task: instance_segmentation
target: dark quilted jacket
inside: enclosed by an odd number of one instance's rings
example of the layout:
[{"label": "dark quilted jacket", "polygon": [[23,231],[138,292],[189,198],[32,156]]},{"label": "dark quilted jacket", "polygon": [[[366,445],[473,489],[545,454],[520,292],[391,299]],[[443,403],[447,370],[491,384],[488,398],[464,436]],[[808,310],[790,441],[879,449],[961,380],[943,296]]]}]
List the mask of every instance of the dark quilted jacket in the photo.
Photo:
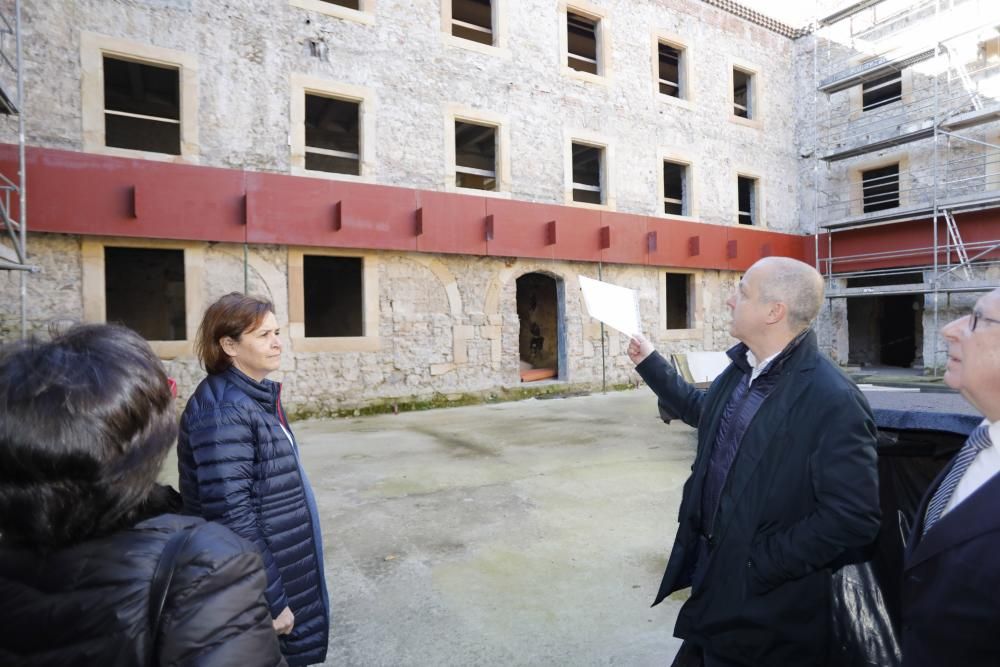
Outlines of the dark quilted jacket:
[{"label": "dark quilted jacket", "polygon": [[258,383],[234,368],[205,378],[190,399],[182,416],[178,448],[179,483],[185,510],[223,524],[253,543],[263,558],[267,577],[266,597],[274,618],[288,605],[296,618],[292,634],[281,638],[281,648],[290,666],[324,662],[327,648],[329,621],[319,535],[318,515],[298,461],[298,453],[281,428],[285,421],[280,406],[280,385],[268,380]]},{"label": "dark quilted jacket", "polygon": [[818,350],[815,334],[810,331],[766,372],[774,385],[749,420],[721,491],[711,537],[703,535],[702,494],[726,405],[738,384],[747,382],[746,347],[743,343],[728,351],[734,361],[704,394],[683,380],[657,352],[635,367],[658,397],[662,415],[680,419],[698,429],[698,448],[691,475],[684,486],[676,535],[655,605],[677,590],[690,586],[701,546],[708,538],[710,553],[698,574],[702,585],[687,598],[678,614],[674,634],[730,662],[761,667],[813,666],[827,663],[830,635],[831,572],[840,564],[873,541],[880,527],[875,427],[868,403],[859,389]]},{"label": "dark quilted jacket", "polygon": [[161,617],[157,665],[238,665],[243,667],[284,665],[263,594],[265,579],[259,556],[251,545],[223,527],[197,518],[166,514],[143,521],[129,529],[42,555],[22,549],[0,547],[0,665],[70,667],[74,666],[131,667],[145,665],[150,643],[149,589],[158,558],[170,536],[188,526],[197,526],[177,558],[175,572]]}]

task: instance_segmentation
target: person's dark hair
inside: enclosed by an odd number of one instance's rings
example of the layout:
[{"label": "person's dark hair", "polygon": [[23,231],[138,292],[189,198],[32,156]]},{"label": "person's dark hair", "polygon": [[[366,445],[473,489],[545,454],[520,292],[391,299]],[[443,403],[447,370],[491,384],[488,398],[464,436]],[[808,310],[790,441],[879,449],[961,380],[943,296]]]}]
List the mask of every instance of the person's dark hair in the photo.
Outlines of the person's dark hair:
[{"label": "person's dark hair", "polygon": [[43,549],[56,548],[114,532],[137,521],[177,432],[176,416],[165,370],[147,343],[136,333],[121,326],[81,325],[47,343],[33,342],[15,344],[0,350],[0,542]]},{"label": "person's dark hair", "polygon": [[275,313],[274,306],[269,300],[236,292],[232,292],[222,297],[208,307],[200,324],[195,345],[196,354],[207,372],[211,374],[218,374],[229,368],[232,363],[231,358],[225,353],[220,344],[222,338],[229,337],[238,342],[242,334],[258,327],[268,313]]}]

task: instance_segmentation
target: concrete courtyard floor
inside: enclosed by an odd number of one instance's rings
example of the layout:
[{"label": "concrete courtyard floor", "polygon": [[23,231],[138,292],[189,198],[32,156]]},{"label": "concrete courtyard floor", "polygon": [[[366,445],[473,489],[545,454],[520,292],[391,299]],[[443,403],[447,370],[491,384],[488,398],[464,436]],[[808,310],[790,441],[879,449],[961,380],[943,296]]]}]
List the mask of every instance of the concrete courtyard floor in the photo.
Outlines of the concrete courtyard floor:
[{"label": "concrete courtyard floor", "polygon": [[644,387],[636,391],[466,407],[396,415],[299,422],[294,427],[322,515],[327,575],[333,611],[329,665],[389,666],[502,665],[669,665],[680,643],[671,633],[683,594],[650,610],[672,541],[682,485],[689,473],[695,449],[695,431],[678,422],[668,426],[658,418],[653,393]]},{"label": "concrete courtyard floor", "polygon": [[[634,391],[546,399],[337,420],[311,420],[293,424],[322,516],[327,577],[332,607],[331,645],[327,665],[371,667],[521,666],[669,665],[681,643],[671,633],[685,590],[650,609],[673,539],[682,487],[694,459],[696,432],[678,421],[666,426],[657,415],[655,396],[645,386]],[[867,393],[874,408],[975,414],[957,393],[886,392]],[[176,459],[165,464],[163,481],[176,485]]]}]

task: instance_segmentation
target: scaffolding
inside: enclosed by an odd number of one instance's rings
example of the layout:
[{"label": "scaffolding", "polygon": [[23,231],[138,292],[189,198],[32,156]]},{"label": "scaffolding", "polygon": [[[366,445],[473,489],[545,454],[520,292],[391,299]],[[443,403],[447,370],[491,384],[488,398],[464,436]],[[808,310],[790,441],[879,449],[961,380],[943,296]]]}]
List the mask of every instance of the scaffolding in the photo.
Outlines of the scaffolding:
[{"label": "scaffolding", "polygon": [[[813,49],[817,132],[814,153],[815,246],[818,267],[828,281],[827,299],[896,294],[923,294],[933,308],[930,368],[938,369],[939,304],[942,296],[950,302],[951,294],[984,292],[1000,286],[997,281],[982,278],[988,267],[999,264],[1000,224],[990,240],[964,241],[955,214],[1000,209],[1000,3],[990,0],[863,0],[815,22]],[[834,236],[849,230],[917,221],[931,225],[931,245],[835,256]],[[892,284],[920,272],[920,284]],[[868,287],[846,287],[850,278],[863,278]],[[875,268],[893,264],[902,268]]]},{"label": "scaffolding", "polygon": [[22,55],[21,5],[20,0],[8,1],[0,5],[0,114],[7,117],[7,123],[16,118],[17,132],[16,159],[14,173],[6,173],[0,168],[0,270],[18,272],[20,283],[20,337],[26,338],[27,274],[39,270],[28,262],[27,242],[25,143],[25,130],[23,108],[24,93]]}]

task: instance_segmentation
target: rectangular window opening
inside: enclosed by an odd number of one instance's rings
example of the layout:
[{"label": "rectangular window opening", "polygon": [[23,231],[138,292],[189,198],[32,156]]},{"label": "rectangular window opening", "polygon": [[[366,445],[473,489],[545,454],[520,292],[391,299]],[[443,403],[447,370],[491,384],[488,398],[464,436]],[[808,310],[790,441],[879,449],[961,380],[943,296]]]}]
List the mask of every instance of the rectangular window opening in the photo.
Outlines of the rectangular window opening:
[{"label": "rectangular window opening", "polygon": [[309,170],[356,175],[360,175],[360,102],[347,100],[305,93],[305,168]]},{"label": "rectangular window opening", "polygon": [[358,257],[342,257],[318,255],[305,255],[303,259],[304,327],[306,337],[363,337],[363,259]]},{"label": "rectangular window opening", "polygon": [[890,74],[871,81],[867,81],[862,84],[862,111],[873,110],[900,100],[902,96],[902,81],[901,72],[897,71]]},{"label": "rectangular window opening", "polygon": [[602,204],[604,200],[602,185],[603,148],[582,144],[572,143],[573,201],[595,204]]},{"label": "rectangular window opening", "polygon": [[186,340],[186,312],[184,250],[116,247],[104,247],[104,258],[106,322],[119,323],[132,329],[148,340],[156,341]]},{"label": "rectangular window opening", "polygon": [[658,46],[659,74],[659,93],[678,98],[684,97],[683,83],[681,79],[681,59],[683,55],[683,50],[661,42]]},{"label": "rectangular window opening", "polygon": [[335,5],[355,10],[360,10],[360,0],[322,0],[330,4]]},{"label": "rectangular window opening", "polygon": [[847,278],[846,283],[846,288],[867,287],[894,285],[903,285],[922,284],[924,281],[923,273],[919,272],[905,272],[893,274]]},{"label": "rectangular window opening", "polygon": [[691,329],[690,304],[690,274],[666,273],[666,329]]},{"label": "rectangular window opening", "polygon": [[487,45],[493,45],[493,22],[491,0],[452,0],[452,35]]},{"label": "rectangular window opening", "polygon": [[740,176],[738,179],[738,224],[751,225],[757,224],[757,206],[756,179],[753,178]]},{"label": "rectangular window opening", "polygon": [[683,164],[663,161],[663,192],[664,214],[683,215],[688,215],[686,194],[687,184],[687,166]]},{"label": "rectangular window opening", "polygon": [[455,120],[455,185],[459,187],[487,190],[497,190],[496,167],[496,127]]},{"label": "rectangular window opening", "polygon": [[752,119],[754,116],[753,110],[754,96],[754,77],[752,73],[735,68],[733,70],[733,112],[736,116],[748,119]]},{"label": "rectangular window opening", "polygon": [[106,146],[176,155],[181,155],[181,134],[179,72],[178,68],[131,61],[105,55],[103,59],[105,139]]},{"label": "rectangular window opening", "polygon": [[900,192],[899,163],[862,172],[863,212],[868,213],[899,207],[900,202]]},{"label": "rectangular window opening", "polygon": [[567,30],[568,66],[574,69],[597,75],[599,71],[598,46],[597,35],[599,20],[589,18],[571,11],[567,11]]}]

